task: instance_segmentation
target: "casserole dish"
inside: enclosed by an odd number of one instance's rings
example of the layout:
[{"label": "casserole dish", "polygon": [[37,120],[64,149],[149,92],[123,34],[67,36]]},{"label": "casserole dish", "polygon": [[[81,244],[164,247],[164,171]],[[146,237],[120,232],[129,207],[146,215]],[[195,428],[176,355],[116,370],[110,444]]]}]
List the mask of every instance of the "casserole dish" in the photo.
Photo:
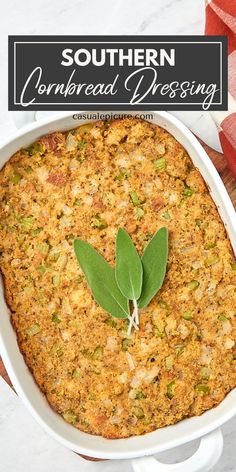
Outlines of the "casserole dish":
[{"label": "casserole dish", "polygon": [[[8,371],[14,387],[26,405],[44,429],[63,444],[74,451],[94,457],[106,459],[123,459],[138,458],[151,455],[185,443],[194,439],[204,436],[199,449],[195,455],[185,463],[169,466],[157,464],[153,458],[137,459],[133,461],[133,466],[136,471],[153,470],[157,467],[160,470],[208,470],[219,458],[222,448],[222,437],[220,431],[216,429],[236,413],[235,400],[236,394],[234,389],[219,406],[205,413],[201,416],[188,419],[174,425],[163,428],[143,436],[114,440],[109,440],[96,436],[92,436],[77,430],[62,420],[56,413],[52,411],[44,397],[40,392],[26,366],[18,347],[13,329],[10,322],[10,314],[4,299],[3,288],[1,288],[1,297],[0,306],[2,314],[0,321],[0,336],[1,354]],[[200,171],[209,187],[211,195],[217,206],[230,238],[234,251],[236,251],[236,230],[235,213],[231,202],[216,170],[206,154],[194,136],[175,118],[164,112],[153,113],[152,122],[166,129],[181,143],[188,152],[194,164]],[[26,147],[42,135],[61,130],[66,130],[74,128],[87,121],[74,119],[69,113],[58,118],[30,124],[15,135],[14,139],[9,140],[1,149],[1,166],[5,163],[13,153],[22,147]],[[34,118],[34,114],[26,113],[26,115],[17,114],[18,124],[24,124],[19,120],[25,116],[28,123]]]}]

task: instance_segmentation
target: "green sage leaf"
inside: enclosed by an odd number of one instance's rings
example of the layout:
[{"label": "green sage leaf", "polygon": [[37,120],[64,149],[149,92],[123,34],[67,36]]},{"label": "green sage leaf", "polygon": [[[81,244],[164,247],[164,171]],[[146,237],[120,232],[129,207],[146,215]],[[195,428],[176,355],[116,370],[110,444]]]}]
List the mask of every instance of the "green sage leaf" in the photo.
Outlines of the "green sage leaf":
[{"label": "green sage leaf", "polygon": [[83,271],[89,286],[96,301],[102,308],[113,316],[119,318],[127,318],[129,314],[129,302],[120,291],[117,285],[115,277],[115,269],[111,267],[103,257],[88,243],[82,240],[76,239],[74,242],[74,248],[76,256],[81,268]]},{"label": "green sage leaf", "polygon": [[138,300],[141,294],[143,273],[143,269],[142,265],[141,260],[136,249],[132,240],[128,234],[125,230],[120,228],[118,231],[116,241],[116,262],[115,273],[117,284],[120,290],[124,296],[131,300]]},{"label": "green sage leaf", "polygon": [[143,281],[142,292],[140,297],[138,301],[138,308],[145,308],[149,303],[154,296],[161,287],[163,283],[166,271],[167,260],[168,254],[168,229],[165,227],[163,227],[159,230],[158,230],[149,242],[145,249],[142,257],[143,273]]}]

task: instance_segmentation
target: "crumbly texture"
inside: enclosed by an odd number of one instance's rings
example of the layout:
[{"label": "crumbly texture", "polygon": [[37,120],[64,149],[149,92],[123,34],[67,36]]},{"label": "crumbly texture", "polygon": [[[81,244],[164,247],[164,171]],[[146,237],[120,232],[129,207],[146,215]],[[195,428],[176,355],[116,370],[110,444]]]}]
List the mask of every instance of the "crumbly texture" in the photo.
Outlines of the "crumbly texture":
[{"label": "crumbly texture", "polygon": [[[194,415],[199,415],[218,404],[236,384],[235,350],[236,328],[236,266],[230,243],[219,215],[202,178],[184,149],[166,130],[135,118],[86,125],[65,133],[59,132],[43,137],[27,149],[22,149],[13,156],[0,172],[1,225],[0,230],[1,269],[5,279],[5,295],[12,314],[12,321],[21,351],[37,383],[46,396],[51,406],[69,422],[81,430],[109,438],[121,438],[145,433]],[[119,227],[125,227],[132,238],[140,254],[152,235],[162,226],[169,227],[170,237],[167,273],[163,286],[146,309],[140,310],[140,329],[127,338],[127,321],[113,318],[95,303],[73,251],[73,239],[79,237],[91,243],[110,263],[114,265],[115,238]]]}]

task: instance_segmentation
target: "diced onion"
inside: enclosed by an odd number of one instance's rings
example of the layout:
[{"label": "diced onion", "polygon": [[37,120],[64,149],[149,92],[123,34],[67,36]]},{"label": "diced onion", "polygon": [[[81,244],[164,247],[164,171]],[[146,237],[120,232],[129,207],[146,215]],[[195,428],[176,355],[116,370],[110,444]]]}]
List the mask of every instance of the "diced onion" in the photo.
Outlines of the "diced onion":
[{"label": "diced onion", "polygon": [[75,137],[72,133],[69,133],[66,140],[66,147],[65,145],[66,151],[72,151],[76,149],[77,145],[77,141]]},{"label": "diced onion", "polygon": [[84,203],[87,205],[91,206],[93,203],[93,197],[91,196],[88,196],[84,197]]},{"label": "diced onion", "polygon": [[63,205],[62,208],[63,213],[66,215],[70,215],[74,212],[73,211],[69,206],[65,205]]},{"label": "diced onion", "polygon": [[135,364],[133,358],[129,352],[127,350],[126,355],[127,360],[129,367],[129,368],[131,371],[135,369]]},{"label": "diced onion", "polygon": [[224,345],[225,349],[232,349],[234,347],[235,343],[235,341],[231,338],[227,338],[225,341]]},{"label": "diced onion", "polygon": [[113,336],[108,336],[107,339],[106,348],[110,350],[111,351],[115,351],[117,347],[117,341],[115,337]]}]

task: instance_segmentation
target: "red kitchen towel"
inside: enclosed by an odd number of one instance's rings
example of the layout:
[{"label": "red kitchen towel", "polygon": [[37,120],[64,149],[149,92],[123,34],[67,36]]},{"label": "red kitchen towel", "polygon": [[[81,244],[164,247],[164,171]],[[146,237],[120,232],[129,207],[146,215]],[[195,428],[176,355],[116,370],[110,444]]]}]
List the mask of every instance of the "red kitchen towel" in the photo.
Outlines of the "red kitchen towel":
[{"label": "red kitchen towel", "polygon": [[206,11],[206,20],[205,35],[228,35],[228,81],[229,107],[228,111],[215,111],[211,112],[213,118],[216,123],[219,130],[219,135],[223,151],[227,159],[229,165],[236,179],[236,0],[207,0]]}]

